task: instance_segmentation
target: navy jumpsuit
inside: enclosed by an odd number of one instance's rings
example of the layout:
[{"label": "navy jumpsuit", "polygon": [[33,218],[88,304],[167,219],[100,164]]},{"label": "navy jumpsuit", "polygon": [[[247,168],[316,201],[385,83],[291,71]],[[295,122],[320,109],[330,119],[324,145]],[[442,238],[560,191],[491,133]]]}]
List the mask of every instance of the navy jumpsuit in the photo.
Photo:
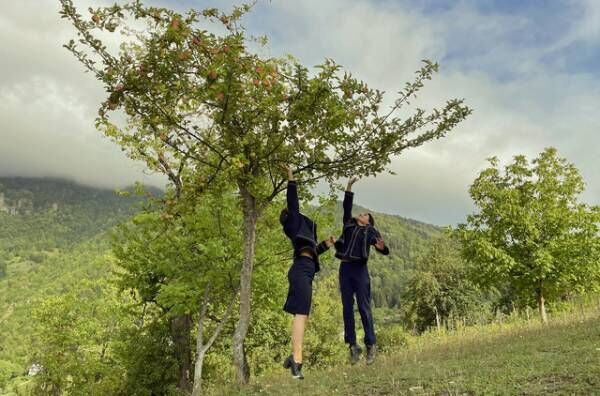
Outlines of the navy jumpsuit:
[{"label": "navy jumpsuit", "polygon": [[[341,259],[339,271],[339,281],[343,308],[344,330],[344,341],[351,345],[356,345],[356,338],[354,312],[354,294],[355,296],[365,335],[364,340],[365,345],[374,345],[376,341],[371,305],[371,297],[370,278],[367,265],[370,247],[376,244],[381,235],[375,228],[370,225],[360,226],[352,216],[353,193],[346,190],[343,205],[344,212],[343,219],[344,226],[341,237],[335,244],[337,258]],[[385,246],[383,250],[376,249],[380,254],[389,255],[389,248]]]}]

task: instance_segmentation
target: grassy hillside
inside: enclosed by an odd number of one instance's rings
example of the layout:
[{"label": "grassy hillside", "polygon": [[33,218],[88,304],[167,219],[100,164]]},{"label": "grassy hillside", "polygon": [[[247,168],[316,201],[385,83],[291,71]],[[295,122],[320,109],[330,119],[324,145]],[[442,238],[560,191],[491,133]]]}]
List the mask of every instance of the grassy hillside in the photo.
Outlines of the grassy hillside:
[{"label": "grassy hillside", "polygon": [[279,375],[259,378],[250,387],[213,390],[213,395],[439,395],[512,395],[573,394],[590,395],[600,393],[600,307],[593,307],[585,313],[573,312],[559,318],[553,318],[550,324],[545,326],[534,320],[466,328],[450,333],[432,333],[409,339],[409,346],[379,357],[374,365],[367,367],[362,361],[354,367],[343,361],[335,368],[316,371],[307,366],[304,381],[292,380],[282,368]]}]

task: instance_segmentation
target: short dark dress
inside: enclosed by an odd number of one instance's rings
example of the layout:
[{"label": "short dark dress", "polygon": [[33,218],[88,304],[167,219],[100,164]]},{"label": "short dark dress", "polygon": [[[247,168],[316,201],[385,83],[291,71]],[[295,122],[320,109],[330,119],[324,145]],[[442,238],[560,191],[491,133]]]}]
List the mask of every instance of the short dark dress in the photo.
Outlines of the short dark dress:
[{"label": "short dark dress", "polygon": [[288,272],[288,276],[289,286],[287,298],[283,310],[292,314],[298,314],[309,315],[312,299],[312,283],[315,273],[315,263],[312,258],[304,256],[299,256],[294,259],[293,263]]},{"label": "short dark dress", "polygon": [[[292,243],[294,250],[294,256],[293,263],[288,272],[289,290],[283,310],[291,314],[298,314],[309,315],[312,298],[312,283],[315,274],[320,268],[318,256],[329,249],[324,241],[318,244],[316,242],[317,237],[316,224],[310,219],[299,212],[299,205],[296,181],[289,181],[287,189],[287,212],[280,219],[284,232]],[[304,251],[309,252],[311,257],[300,255]]]}]

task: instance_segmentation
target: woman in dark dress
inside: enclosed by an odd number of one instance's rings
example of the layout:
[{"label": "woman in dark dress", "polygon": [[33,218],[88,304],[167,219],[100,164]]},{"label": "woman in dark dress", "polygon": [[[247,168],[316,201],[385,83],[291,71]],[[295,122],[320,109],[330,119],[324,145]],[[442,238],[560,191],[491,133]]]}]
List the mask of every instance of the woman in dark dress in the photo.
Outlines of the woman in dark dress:
[{"label": "woman in dark dress", "polygon": [[302,367],[302,351],[304,331],[310,311],[312,296],[312,282],[315,274],[320,269],[318,256],[329,249],[334,244],[334,236],[317,244],[317,226],[311,219],[300,213],[297,186],[291,168],[287,168],[288,175],[287,198],[287,208],[283,209],[280,216],[280,221],[283,227],[283,231],[292,243],[294,251],[293,258],[293,263],[288,272],[289,289],[286,301],[283,309],[294,316],[291,331],[292,347],[293,353],[284,362],[284,368],[290,368],[293,378],[300,379],[304,378],[301,371]]}]

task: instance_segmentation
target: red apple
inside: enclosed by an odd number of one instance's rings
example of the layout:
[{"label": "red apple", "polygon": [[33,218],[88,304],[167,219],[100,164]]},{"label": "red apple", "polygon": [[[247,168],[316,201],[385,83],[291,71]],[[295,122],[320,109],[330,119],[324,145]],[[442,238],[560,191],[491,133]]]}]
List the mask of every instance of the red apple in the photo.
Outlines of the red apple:
[{"label": "red apple", "polygon": [[178,54],[178,59],[182,61],[183,61],[187,60],[191,58],[191,52],[189,51],[183,51]]},{"label": "red apple", "polygon": [[215,80],[218,78],[218,74],[215,70],[211,70],[208,74],[207,76],[209,79],[214,81]]}]

